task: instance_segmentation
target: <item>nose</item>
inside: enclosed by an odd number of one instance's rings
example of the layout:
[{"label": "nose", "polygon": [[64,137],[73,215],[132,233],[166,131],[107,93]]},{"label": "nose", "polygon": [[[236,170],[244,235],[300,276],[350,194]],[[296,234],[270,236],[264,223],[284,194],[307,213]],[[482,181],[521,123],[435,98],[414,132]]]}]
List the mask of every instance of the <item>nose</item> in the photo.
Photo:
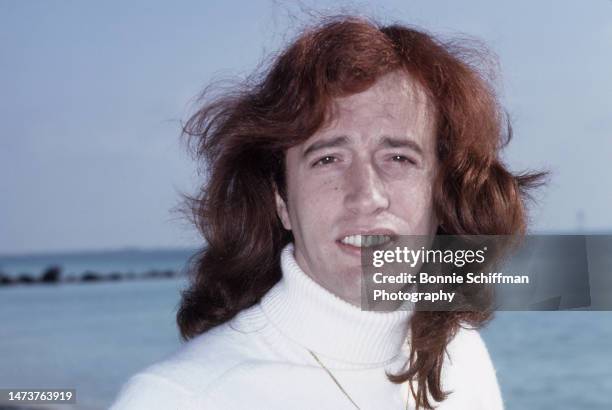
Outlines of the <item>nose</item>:
[{"label": "nose", "polygon": [[376,168],[371,162],[357,160],[352,163],[345,176],[346,189],[345,187],[345,207],[354,213],[359,214],[369,215],[378,213],[382,210],[387,209],[389,205],[389,199],[384,182],[378,172]]}]

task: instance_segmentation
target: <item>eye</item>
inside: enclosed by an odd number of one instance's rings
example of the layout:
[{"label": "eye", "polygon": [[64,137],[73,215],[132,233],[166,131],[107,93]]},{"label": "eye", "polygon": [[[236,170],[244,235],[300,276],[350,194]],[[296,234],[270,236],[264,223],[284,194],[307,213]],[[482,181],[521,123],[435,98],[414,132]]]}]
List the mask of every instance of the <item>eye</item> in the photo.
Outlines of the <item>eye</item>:
[{"label": "eye", "polygon": [[318,166],[325,165],[333,163],[337,161],[337,158],[333,156],[329,155],[328,155],[319,159],[312,165],[313,167]]},{"label": "eye", "polygon": [[403,155],[397,154],[390,157],[393,162],[395,162],[410,164],[416,164],[416,162],[410,158]]}]

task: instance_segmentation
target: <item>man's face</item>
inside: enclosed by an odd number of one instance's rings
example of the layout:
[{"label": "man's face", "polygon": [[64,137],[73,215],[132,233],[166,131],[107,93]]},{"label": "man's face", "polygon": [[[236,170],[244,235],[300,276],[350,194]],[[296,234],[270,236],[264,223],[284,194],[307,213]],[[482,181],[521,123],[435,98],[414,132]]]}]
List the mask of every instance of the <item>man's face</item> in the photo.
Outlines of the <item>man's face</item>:
[{"label": "man's face", "polygon": [[285,228],[292,231],[295,241],[295,258],[300,267],[317,283],[346,301],[359,306],[361,287],[361,246],[372,245],[366,235],[433,235],[437,228],[437,221],[433,211],[432,186],[437,168],[433,111],[422,89],[404,73],[394,72],[382,77],[370,88],[363,92],[335,100],[333,120],[303,143],[288,149],[286,158],[287,204],[276,194],[278,214]]}]

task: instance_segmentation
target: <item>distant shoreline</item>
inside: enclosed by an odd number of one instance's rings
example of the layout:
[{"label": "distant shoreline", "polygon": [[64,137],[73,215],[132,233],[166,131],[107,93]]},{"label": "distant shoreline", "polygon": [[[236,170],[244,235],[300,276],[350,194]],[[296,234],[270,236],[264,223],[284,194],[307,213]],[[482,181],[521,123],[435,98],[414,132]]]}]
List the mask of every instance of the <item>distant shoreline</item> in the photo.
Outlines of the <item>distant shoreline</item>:
[{"label": "distant shoreline", "polygon": [[112,282],[140,280],[183,277],[186,275],[176,270],[169,269],[161,270],[152,269],[141,273],[126,272],[120,272],[102,273],[91,270],[85,271],[79,275],[72,274],[67,276],[62,276],[62,268],[58,266],[48,266],[41,274],[37,276],[30,273],[24,273],[14,276],[10,276],[0,272],[0,287],[25,285],[29,286],[36,285],[52,285],[74,283],[89,283]]}]

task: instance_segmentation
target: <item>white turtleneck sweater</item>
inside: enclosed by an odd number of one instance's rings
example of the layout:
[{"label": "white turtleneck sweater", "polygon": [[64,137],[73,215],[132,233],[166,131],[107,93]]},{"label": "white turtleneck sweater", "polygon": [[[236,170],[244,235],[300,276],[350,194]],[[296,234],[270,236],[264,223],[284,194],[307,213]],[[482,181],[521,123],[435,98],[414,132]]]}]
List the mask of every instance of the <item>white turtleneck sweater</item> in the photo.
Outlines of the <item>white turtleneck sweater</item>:
[{"label": "white turtleneck sweater", "polygon": [[[123,387],[111,410],[151,410],[160,409],[195,410],[352,409],[356,408],[309,351],[314,352],[360,409],[367,410],[405,409],[407,399],[409,409],[415,407],[406,384],[398,385],[389,381],[384,372],[398,372],[406,362],[406,339],[410,312],[400,311],[383,313],[363,311],[337,297],[316,283],[301,270],[294,258],[291,243],[281,253],[282,279],[254,306],[241,312],[233,319],[187,342],[177,353],[131,377]],[[485,346],[477,331],[464,329],[459,332],[447,347],[448,354],[443,369],[443,389],[453,391],[448,398],[438,405],[437,409],[497,410],[503,407],[494,369]]]}]

